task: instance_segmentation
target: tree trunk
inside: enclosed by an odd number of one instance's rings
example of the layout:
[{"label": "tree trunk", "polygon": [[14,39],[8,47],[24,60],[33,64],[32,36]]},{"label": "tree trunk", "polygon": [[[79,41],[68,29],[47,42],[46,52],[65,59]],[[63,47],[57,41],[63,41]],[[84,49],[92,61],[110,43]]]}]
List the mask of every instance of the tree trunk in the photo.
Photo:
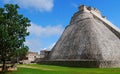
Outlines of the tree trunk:
[{"label": "tree trunk", "polygon": [[3,60],[2,71],[3,74],[5,74],[6,70],[7,70],[6,67],[6,62],[7,61]]}]

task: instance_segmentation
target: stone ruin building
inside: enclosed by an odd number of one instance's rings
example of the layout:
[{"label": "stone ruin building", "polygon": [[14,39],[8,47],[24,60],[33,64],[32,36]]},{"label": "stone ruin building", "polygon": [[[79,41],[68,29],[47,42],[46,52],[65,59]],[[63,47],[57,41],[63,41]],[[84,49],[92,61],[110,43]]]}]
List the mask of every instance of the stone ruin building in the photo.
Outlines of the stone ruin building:
[{"label": "stone ruin building", "polygon": [[25,58],[21,61],[19,63],[23,64],[27,64],[34,63],[38,62],[40,58],[40,54],[39,56],[38,52],[28,52]]},{"label": "stone ruin building", "polygon": [[51,51],[49,50],[41,50],[40,53],[40,60],[44,60],[48,59],[49,55]]},{"label": "stone ruin building", "polygon": [[120,29],[118,28],[109,21],[103,16],[101,15],[100,11],[94,8],[85,6],[86,5],[82,5],[79,7],[79,11],[74,14],[70,22],[70,23],[65,29],[62,35],[53,48],[50,53],[48,59],[40,62],[40,63],[47,64],[59,65],[68,66],[88,67],[101,67],[99,68],[108,67],[120,67]]}]

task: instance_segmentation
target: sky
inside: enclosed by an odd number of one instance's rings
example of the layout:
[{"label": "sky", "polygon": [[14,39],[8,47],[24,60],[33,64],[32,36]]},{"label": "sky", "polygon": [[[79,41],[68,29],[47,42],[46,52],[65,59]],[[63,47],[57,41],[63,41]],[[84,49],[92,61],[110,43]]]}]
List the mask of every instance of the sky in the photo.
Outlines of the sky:
[{"label": "sky", "polygon": [[28,46],[30,51],[36,52],[40,52],[40,51],[45,49],[49,50],[53,47],[60,37],[66,26],[69,25],[70,20],[74,13],[78,11],[78,7],[83,4],[87,6],[91,6],[100,10],[102,14],[102,15],[106,16],[108,20],[110,20],[113,24],[119,28],[120,28],[120,0],[0,0],[0,7],[4,7],[4,4],[18,4],[20,6],[19,13],[23,15],[31,20],[31,25],[28,29],[28,30],[30,33],[30,34],[26,39],[25,45],[27,45]]}]

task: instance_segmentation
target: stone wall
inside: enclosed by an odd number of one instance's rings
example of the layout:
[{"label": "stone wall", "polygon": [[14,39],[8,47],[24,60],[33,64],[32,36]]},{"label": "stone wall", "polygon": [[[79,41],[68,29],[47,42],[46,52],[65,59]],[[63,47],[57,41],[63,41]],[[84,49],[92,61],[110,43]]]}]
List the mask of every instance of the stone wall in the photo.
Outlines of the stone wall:
[{"label": "stone wall", "polygon": [[[53,65],[66,66],[72,67],[76,67],[89,68],[99,68],[97,67],[102,68],[108,68],[112,66],[113,67],[111,63],[113,62],[109,61],[83,61],[79,60],[81,61],[77,60],[78,61],[74,60],[68,60],[70,61],[66,60],[68,61],[64,60],[60,60],[62,61],[41,61],[40,64]],[[116,67],[115,65],[114,67]],[[119,60],[119,62],[120,62],[120,61]]]}]

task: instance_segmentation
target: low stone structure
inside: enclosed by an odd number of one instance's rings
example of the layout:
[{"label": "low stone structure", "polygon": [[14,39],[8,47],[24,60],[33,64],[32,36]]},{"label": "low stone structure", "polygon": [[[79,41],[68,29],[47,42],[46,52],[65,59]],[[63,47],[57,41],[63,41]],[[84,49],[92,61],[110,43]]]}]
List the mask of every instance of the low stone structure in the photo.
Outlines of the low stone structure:
[{"label": "low stone structure", "polygon": [[40,54],[39,56],[38,52],[27,52],[29,53],[25,56],[27,57],[21,61],[20,62],[24,64],[26,64],[35,63],[39,61],[38,59],[40,59]]},{"label": "low stone structure", "polygon": [[86,5],[81,5],[78,12],[74,14],[74,15],[71,20],[70,24],[66,27],[62,35],[53,48],[49,55],[48,59],[40,62],[42,63],[49,64],[62,65],[69,66],[73,66],[86,67],[120,67],[120,29],[118,28],[109,21],[103,16],[101,15],[100,11],[95,8],[84,6]]},{"label": "low stone structure", "polygon": [[49,55],[51,51],[49,50],[41,50],[40,53],[40,60],[47,60]]}]

